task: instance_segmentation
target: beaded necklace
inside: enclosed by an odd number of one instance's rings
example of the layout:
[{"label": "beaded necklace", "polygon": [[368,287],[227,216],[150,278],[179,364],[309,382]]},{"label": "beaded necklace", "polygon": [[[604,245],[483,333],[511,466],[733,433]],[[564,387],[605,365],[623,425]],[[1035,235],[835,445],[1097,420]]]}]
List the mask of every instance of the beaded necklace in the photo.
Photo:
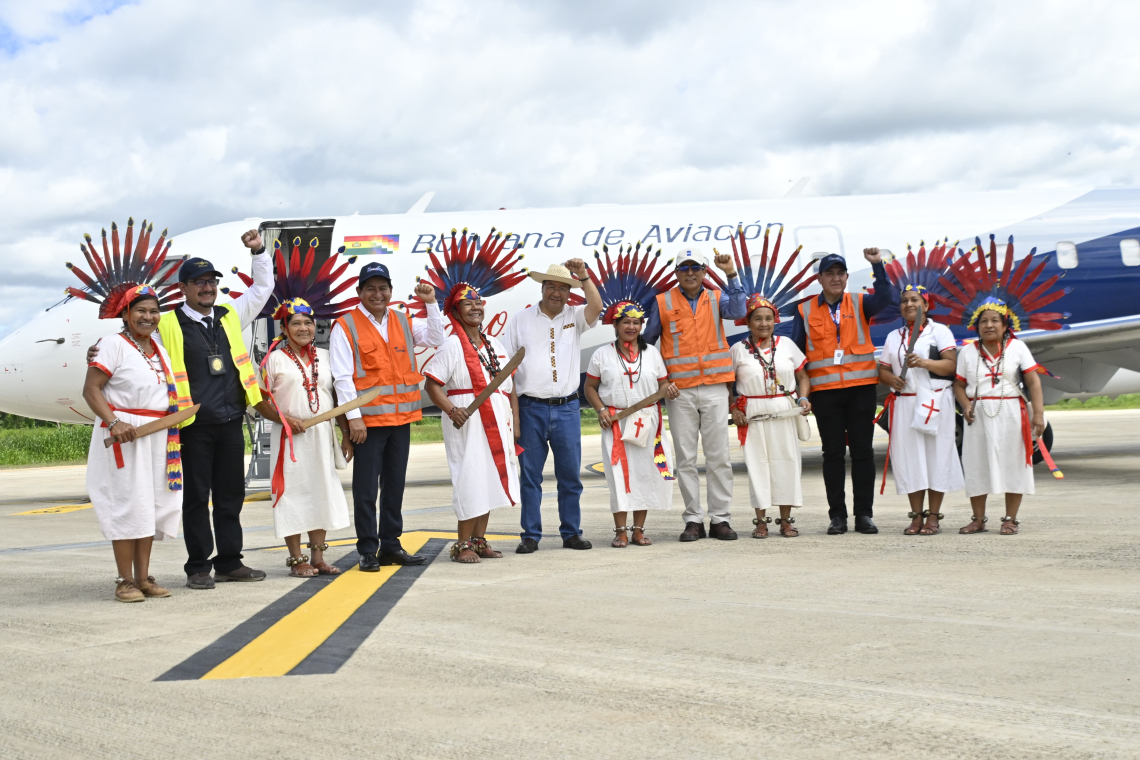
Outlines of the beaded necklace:
[{"label": "beaded necklace", "polygon": [[631,354],[631,360],[627,361],[621,350],[615,343],[615,349],[618,356],[619,362],[623,368],[623,374],[627,376],[630,389],[633,388],[635,381],[639,381],[641,376],[643,353],[639,351],[634,356],[634,351],[633,344],[627,344]]},{"label": "beaded necklace", "polygon": [[474,341],[465,329],[464,332],[475,351],[480,363],[487,372],[491,380],[494,379],[501,370],[497,355],[484,332],[479,328],[479,335],[482,345],[486,350],[486,357],[480,347],[476,345]]},{"label": "beaded necklace", "polygon": [[981,337],[976,343],[979,359],[975,371],[975,404],[979,401],[986,416],[992,419],[1000,415],[1004,402],[1004,395],[999,396],[999,404],[996,413],[990,414],[984,399],[979,399],[981,391],[980,387],[981,369],[984,365],[992,370],[986,374],[993,378],[993,387],[997,387],[998,379],[1003,377],[1004,369],[1005,351],[1007,347],[1009,338],[1008,333],[1003,336],[1000,350],[993,363],[988,362],[987,355]]},{"label": "beaded necklace", "polygon": [[[155,348],[153,356],[148,356],[139,343],[130,332],[128,328],[124,326],[122,333],[135,348],[144,359],[151,370],[155,372],[159,384],[163,384],[167,381],[161,357]],[[155,366],[154,357],[158,358],[158,367]]]},{"label": "beaded necklace", "polygon": [[318,357],[315,349],[311,343],[307,345],[310,362],[311,372],[311,378],[307,376],[303,364],[294,352],[291,344],[286,340],[283,349],[284,353],[291,358],[301,375],[304,388],[306,392],[308,404],[311,412],[316,413],[320,407],[320,402],[318,388]]},{"label": "beaded necklace", "polygon": [[[759,346],[751,334],[746,340],[746,346],[762,368],[765,387],[769,395],[774,395],[777,391],[783,389],[777,378],[775,363],[776,358],[777,338],[771,338],[770,360],[765,360]],[[785,395],[790,395],[785,391]]]}]

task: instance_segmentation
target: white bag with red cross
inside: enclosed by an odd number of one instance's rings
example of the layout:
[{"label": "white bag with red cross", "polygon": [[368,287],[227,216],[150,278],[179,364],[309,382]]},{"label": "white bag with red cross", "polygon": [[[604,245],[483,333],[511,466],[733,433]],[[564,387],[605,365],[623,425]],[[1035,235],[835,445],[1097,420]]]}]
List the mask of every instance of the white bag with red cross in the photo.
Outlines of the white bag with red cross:
[{"label": "white bag with red cross", "polygon": [[656,432],[656,425],[651,425],[656,407],[649,407],[639,411],[620,421],[623,442],[630,443],[644,448],[653,438]]},{"label": "white bag with red cross", "polygon": [[927,435],[936,435],[941,422],[940,416],[946,412],[939,407],[944,393],[942,389],[936,390],[926,387],[920,383],[917,388],[915,413],[911,425],[915,429]]}]

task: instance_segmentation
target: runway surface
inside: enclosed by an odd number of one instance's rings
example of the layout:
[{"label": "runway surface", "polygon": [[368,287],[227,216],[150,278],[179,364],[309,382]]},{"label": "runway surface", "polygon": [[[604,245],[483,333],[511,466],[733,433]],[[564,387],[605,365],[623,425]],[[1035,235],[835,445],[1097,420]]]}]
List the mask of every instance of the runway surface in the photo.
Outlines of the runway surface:
[{"label": "runway surface", "polygon": [[[267,500],[245,506],[246,563],[269,572],[267,581],[193,592],[183,587],[181,540],[155,544],[152,572],[175,596],[129,606],[112,601],[114,563],[84,496],[82,467],[0,470],[0,758],[315,757],[469,758],[488,755],[525,758],[1133,758],[1140,754],[1140,411],[1054,412],[1055,456],[1066,477],[1057,482],[1039,465],[1036,496],[1025,499],[1020,536],[998,536],[1000,504],[991,504],[988,534],[957,536],[970,511],[962,493],[947,497],[943,535],[903,537],[908,507],[887,476],[887,495],[875,498],[878,535],[829,537],[816,434],[805,446],[804,506],[796,515],[801,538],[752,540],[746,475],[736,474],[733,522],[741,540],[679,544],[681,506],[649,517],[650,547],[609,548],[612,524],[604,479],[584,476],[584,529],[596,548],[581,553],[560,548],[551,468],[544,511],[546,538],[535,555],[515,556],[513,536],[493,541],[507,556],[467,567],[446,560],[454,523],[442,444],[414,446],[405,503],[406,542],[438,555],[427,568],[370,575],[351,570],[335,581],[289,579]],[[331,557],[352,568],[352,531],[333,534]],[[493,512],[491,533],[517,534],[518,508]],[[600,459],[600,438],[584,437],[584,465]]]}]

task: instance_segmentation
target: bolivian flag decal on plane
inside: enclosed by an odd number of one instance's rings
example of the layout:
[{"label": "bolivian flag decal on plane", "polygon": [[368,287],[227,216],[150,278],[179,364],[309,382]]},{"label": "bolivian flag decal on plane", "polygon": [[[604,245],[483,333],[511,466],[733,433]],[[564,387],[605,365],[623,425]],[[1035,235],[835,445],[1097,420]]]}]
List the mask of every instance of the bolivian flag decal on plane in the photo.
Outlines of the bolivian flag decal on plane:
[{"label": "bolivian flag decal on plane", "polygon": [[393,254],[398,252],[399,246],[399,235],[362,235],[358,236],[344,236],[345,252],[351,255],[384,254]]}]

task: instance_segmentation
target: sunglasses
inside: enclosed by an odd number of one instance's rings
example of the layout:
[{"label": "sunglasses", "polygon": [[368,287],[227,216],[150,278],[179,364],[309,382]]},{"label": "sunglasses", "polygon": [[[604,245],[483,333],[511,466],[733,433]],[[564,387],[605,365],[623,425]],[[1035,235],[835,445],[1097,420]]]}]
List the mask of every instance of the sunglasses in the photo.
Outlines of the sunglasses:
[{"label": "sunglasses", "polygon": [[677,267],[676,271],[681,272],[685,272],[702,271],[707,267],[697,264],[684,264]]}]

